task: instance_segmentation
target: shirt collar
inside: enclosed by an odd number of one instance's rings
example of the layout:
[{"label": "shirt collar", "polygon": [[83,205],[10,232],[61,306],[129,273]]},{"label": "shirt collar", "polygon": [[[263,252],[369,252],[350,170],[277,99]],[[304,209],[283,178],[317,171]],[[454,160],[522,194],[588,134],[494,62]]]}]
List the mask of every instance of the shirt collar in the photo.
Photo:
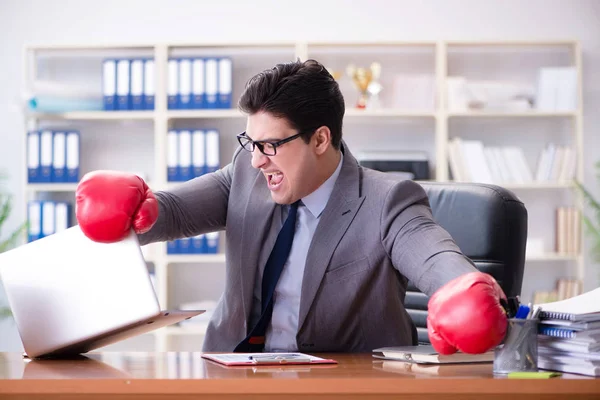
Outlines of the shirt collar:
[{"label": "shirt collar", "polygon": [[314,216],[319,218],[327,203],[335,185],[335,183],[340,173],[343,160],[343,153],[340,152],[341,156],[337,167],[333,174],[317,189],[315,191],[301,199],[303,203],[312,214]]}]

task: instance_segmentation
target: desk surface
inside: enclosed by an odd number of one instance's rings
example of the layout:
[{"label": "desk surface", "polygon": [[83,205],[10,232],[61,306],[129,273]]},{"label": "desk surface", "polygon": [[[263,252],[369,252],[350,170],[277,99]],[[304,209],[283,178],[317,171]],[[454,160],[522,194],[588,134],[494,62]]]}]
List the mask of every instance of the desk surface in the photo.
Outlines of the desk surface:
[{"label": "desk surface", "polygon": [[251,397],[274,398],[286,393],[286,399],[330,397],[336,393],[346,399],[363,398],[412,398],[479,399],[483,396],[500,399],[565,398],[571,399],[598,398],[600,393],[600,380],[582,376],[565,374],[560,378],[537,380],[507,379],[493,376],[491,364],[428,366],[373,359],[370,354],[334,354],[318,355],[335,359],[340,363],[332,366],[292,366],[226,367],[201,358],[201,352],[147,353],[108,352],[89,354],[76,360],[24,360],[20,353],[0,353],[0,396],[13,395],[22,398],[58,398],[70,393],[70,398],[102,398],[110,394],[112,399],[155,398],[200,398],[204,397],[235,398]]}]

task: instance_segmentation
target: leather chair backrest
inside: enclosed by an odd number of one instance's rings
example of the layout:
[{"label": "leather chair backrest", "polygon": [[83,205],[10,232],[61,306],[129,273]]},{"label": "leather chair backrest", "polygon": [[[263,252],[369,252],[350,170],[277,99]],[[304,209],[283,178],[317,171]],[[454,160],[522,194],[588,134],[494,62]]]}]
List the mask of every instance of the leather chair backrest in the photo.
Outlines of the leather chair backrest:
[{"label": "leather chair backrest", "polygon": [[[463,253],[471,259],[479,270],[494,276],[508,298],[520,295],[524,270],[528,215],[524,204],[510,191],[495,185],[474,183],[456,183],[418,182],[425,190],[428,196],[434,219],[439,225],[449,232]],[[426,321],[428,297],[409,282],[405,300],[405,306],[417,329],[418,343],[429,344]]]}]

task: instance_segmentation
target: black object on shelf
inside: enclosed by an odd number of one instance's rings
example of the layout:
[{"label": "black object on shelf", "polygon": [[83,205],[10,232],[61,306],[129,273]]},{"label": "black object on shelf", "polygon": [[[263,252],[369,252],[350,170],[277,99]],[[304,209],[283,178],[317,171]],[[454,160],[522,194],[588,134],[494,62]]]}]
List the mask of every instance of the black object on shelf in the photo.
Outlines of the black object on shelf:
[{"label": "black object on shelf", "polygon": [[374,151],[370,152],[364,152],[356,155],[360,165],[364,167],[384,172],[395,173],[399,173],[399,175],[405,175],[407,179],[420,180],[426,180],[430,179],[430,175],[429,164],[426,153],[422,152],[410,152],[400,151],[396,152],[390,151]]}]

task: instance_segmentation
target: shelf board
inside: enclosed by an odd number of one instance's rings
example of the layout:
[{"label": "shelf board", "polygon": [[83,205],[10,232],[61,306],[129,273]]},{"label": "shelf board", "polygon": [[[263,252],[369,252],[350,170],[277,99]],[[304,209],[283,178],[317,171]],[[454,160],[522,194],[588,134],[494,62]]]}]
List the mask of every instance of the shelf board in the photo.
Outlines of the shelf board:
[{"label": "shelf board", "polygon": [[200,119],[233,118],[241,118],[246,116],[242,112],[237,109],[210,109],[188,110],[168,110],[167,115],[169,119]]},{"label": "shelf board", "polygon": [[153,120],[155,115],[154,111],[72,111],[74,112],[56,113],[35,113],[29,114],[29,116],[38,119],[61,120]]},{"label": "shelf board", "polygon": [[51,50],[55,51],[64,50],[119,50],[142,49],[153,49],[156,45],[153,43],[133,43],[129,44],[125,43],[113,43],[109,44],[103,43],[92,43],[86,44],[80,43],[82,44],[58,44],[54,45],[42,44],[37,44],[26,46],[26,50]]},{"label": "shelf board", "polygon": [[540,118],[555,117],[573,117],[577,115],[577,111],[557,111],[551,112],[531,110],[532,111],[514,112],[503,112],[481,111],[448,112],[448,117],[479,118],[523,118],[536,117]]},{"label": "shelf board", "polygon": [[543,40],[539,41],[531,40],[507,40],[487,41],[451,40],[446,42],[447,46],[479,46],[483,47],[488,46],[492,47],[505,46],[573,46],[578,42],[571,40]]},{"label": "shelf board", "polygon": [[[374,110],[351,108],[346,110],[345,117],[395,117],[418,118],[434,118],[436,114],[434,111],[418,111],[391,109],[380,109]],[[204,110],[169,110],[167,113],[169,119],[198,119],[221,118],[242,118],[246,115],[237,109],[206,109]]]},{"label": "shelf board", "polygon": [[27,190],[31,192],[74,192],[77,187],[77,183],[34,183],[26,185]]},{"label": "shelf board", "polygon": [[575,254],[548,253],[543,253],[541,254],[536,254],[526,255],[526,261],[576,261],[579,257],[579,255]]},{"label": "shelf board", "polygon": [[[76,111],[61,113],[30,113],[30,117],[38,119],[59,120],[153,120],[155,116],[155,111]],[[553,112],[532,111],[520,112],[499,112],[477,111],[467,111],[463,112],[448,112],[448,117],[477,118],[499,118],[544,117],[573,117],[577,115],[577,111]],[[437,114],[435,111],[403,110],[399,109],[376,109],[372,110],[366,109],[348,108],[345,113],[345,117],[388,117],[411,118],[435,118]],[[237,109],[202,109],[198,110],[167,110],[167,119],[206,119],[229,118],[242,118],[247,116]]]},{"label": "shelf board", "polygon": [[167,262],[170,263],[224,263],[226,259],[224,253],[220,253],[216,254],[167,254]]},{"label": "shelf board", "polygon": [[400,109],[375,109],[371,110],[369,109],[347,108],[345,114],[346,117],[391,117],[414,118],[433,118],[437,115],[435,111],[402,110]]},{"label": "shelf board", "polygon": [[[36,192],[75,192],[79,183],[30,183],[26,185],[27,191],[35,193]],[[149,182],[146,183],[152,188],[152,184]]]},{"label": "shelf board", "polygon": [[571,182],[534,182],[530,183],[499,183],[498,185],[507,189],[513,190],[520,189],[527,190],[550,189],[570,189],[574,187],[574,184]]}]

